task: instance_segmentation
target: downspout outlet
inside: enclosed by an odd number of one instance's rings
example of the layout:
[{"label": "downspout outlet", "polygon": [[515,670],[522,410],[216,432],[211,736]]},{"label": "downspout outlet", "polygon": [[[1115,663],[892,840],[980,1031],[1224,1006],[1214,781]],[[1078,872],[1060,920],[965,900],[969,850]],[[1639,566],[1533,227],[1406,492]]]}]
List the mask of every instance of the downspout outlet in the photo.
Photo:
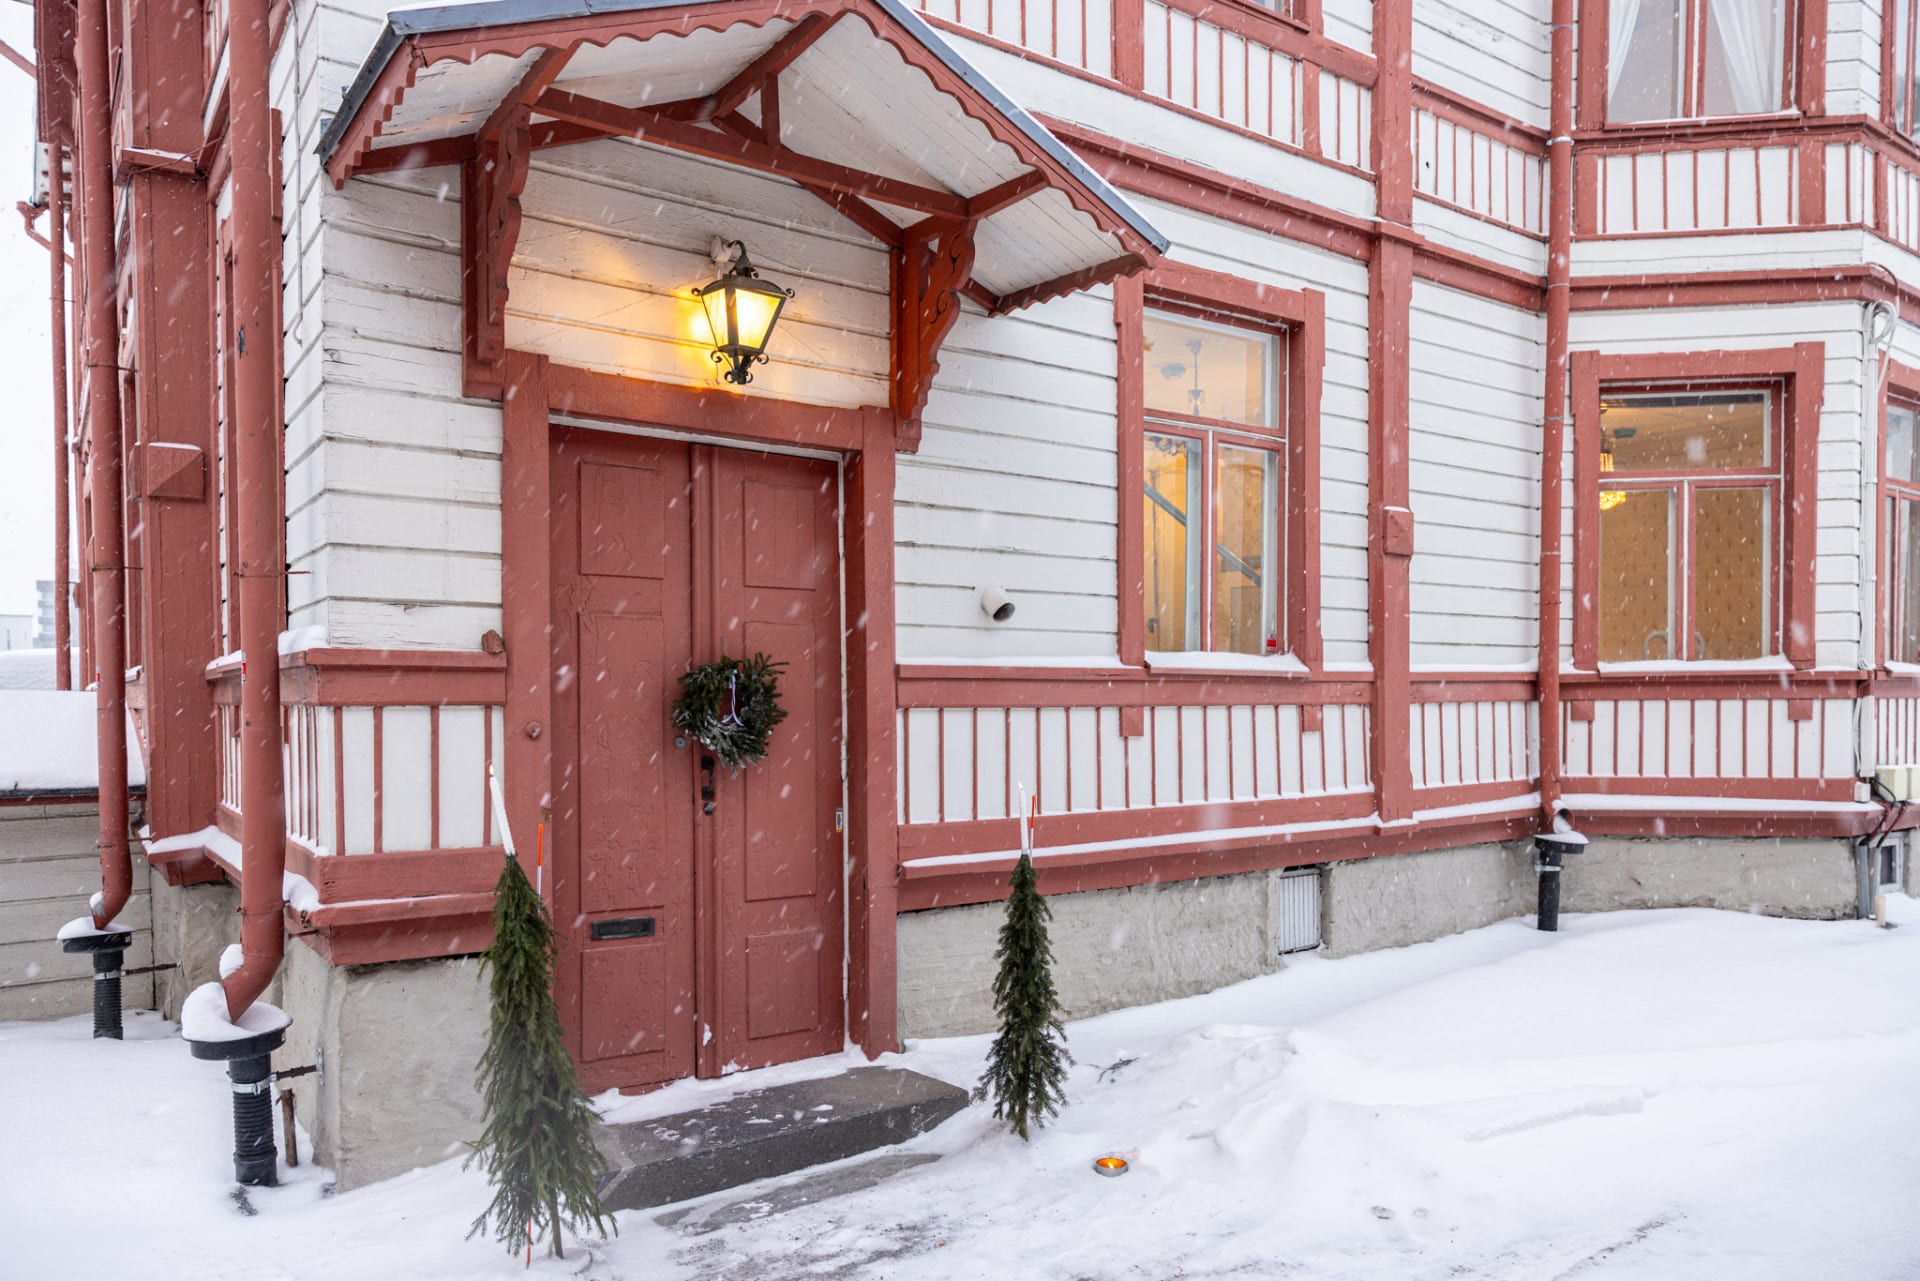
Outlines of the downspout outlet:
[{"label": "downspout outlet", "polygon": [[1538,875],[1537,930],[1555,933],[1558,929],[1561,892],[1561,877],[1564,857],[1584,852],[1588,841],[1583,835],[1570,830],[1539,834],[1534,838],[1536,854],[1535,870]]},{"label": "downspout outlet", "polygon": [[58,936],[64,952],[71,954],[91,954],[93,961],[93,1038],[98,1039],[123,1039],[122,1000],[123,958],[132,941],[132,932],[116,922],[104,929],[94,928],[91,917],[81,917],[63,927]]},{"label": "downspout outlet", "polygon": [[236,1021],[227,1019],[225,991],[220,983],[206,983],[188,995],[181,1013],[182,1036],[196,1059],[227,1063],[233,1111],[235,1181],[243,1186],[277,1186],[277,1151],[274,1132],[271,1054],[283,1044],[290,1019],[283,1011],[262,1001],[251,1004]]}]

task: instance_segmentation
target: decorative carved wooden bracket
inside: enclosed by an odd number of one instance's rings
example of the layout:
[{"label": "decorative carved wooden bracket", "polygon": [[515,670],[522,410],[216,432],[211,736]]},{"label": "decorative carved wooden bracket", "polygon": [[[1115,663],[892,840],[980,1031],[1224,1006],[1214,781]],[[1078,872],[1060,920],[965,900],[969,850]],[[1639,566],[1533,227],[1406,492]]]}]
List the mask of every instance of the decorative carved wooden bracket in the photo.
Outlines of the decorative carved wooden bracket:
[{"label": "decorative carved wooden bracket", "polygon": [[475,155],[463,164],[462,219],[463,245],[463,332],[465,392],[471,396],[500,396],[504,385],[503,364],[506,352],[505,313],[508,297],[508,271],[522,223],[520,196],[526,183],[531,152],[529,107],[521,105],[506,113],[498,128],[477,139]]},{"label": "decorative carved wooden bracket", "polygon": [[923,412],[939,365],[939,349],[960,315],[960,295],[970,284],[975,255],[974,234],[977,223],[970,219],[952,222],[935,222],[922,234],[908,236],[894,258],[893,292],[895,315],[892,351],[892,408],[899,422],[898,447],[904,452],[916,452],[920,442]]}]

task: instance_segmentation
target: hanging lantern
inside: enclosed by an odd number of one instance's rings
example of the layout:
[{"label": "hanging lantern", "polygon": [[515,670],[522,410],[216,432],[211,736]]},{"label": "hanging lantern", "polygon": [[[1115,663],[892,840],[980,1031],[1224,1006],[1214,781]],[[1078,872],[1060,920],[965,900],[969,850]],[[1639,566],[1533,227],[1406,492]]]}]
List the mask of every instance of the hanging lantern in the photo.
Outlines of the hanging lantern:
[{"label": "hanging lantern", "polygon": [[[1603,490],[1599,496],[1599,507],[1602,512],[1611,511],[1625,502],[1628,496],[1625,492],[1614,490]],[[1600,470],[1604,475],[1614,471],[1614,457],[1610,449],[1603,448],[1600,457]]]},{"label": "hanging lantern", "polygon": [[721,365],[724,381],[741,386],[751,381],[751,365],[766,362],[765,349],[786,302],[794,293],[757,277],[742,241],[719,244],[715,257],[721,261],[720,250],[732,249],[731,263],[723,275],[694,292],[701,302],[711,331],[714,363]]}]

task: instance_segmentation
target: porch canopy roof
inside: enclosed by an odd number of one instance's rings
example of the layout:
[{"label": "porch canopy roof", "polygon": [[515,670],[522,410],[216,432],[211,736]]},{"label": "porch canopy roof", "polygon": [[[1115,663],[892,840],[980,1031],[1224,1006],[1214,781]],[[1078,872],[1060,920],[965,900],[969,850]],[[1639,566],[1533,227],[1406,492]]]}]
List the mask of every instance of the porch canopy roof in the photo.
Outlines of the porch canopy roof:
[{"label": "porch canopy roof", "polygon": [[612,137],[689,153],[771,174],[818,196],[884,243],[901,246],[937,228],[967,227],[974,253],[960,291],[997,314],[1149,267],[1167,242],[1128,202],[970,64],[901,0],[483,0],[471,3],[395,11],[319,146],[336,185],[359,173],[463,162],[521,111],[532,150]]}]

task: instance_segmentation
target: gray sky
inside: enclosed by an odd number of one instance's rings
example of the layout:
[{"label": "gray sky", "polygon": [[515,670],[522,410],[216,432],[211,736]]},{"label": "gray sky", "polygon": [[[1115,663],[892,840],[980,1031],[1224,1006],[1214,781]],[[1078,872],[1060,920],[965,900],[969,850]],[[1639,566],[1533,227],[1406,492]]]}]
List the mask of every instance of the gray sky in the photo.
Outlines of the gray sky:
[{"label": "gray sky", "polygon": [[[0,407],[0,613],[27,613],[37,610],[35,580],[52,577],[52,443],[49,326],[49,265],[47,253],[25,236],[13,204],[32,195],[35,94],[33,82],[9,63],[0,63]],[[31,57],[32,11],[23,3],[0,3],[0,38]]]}]

